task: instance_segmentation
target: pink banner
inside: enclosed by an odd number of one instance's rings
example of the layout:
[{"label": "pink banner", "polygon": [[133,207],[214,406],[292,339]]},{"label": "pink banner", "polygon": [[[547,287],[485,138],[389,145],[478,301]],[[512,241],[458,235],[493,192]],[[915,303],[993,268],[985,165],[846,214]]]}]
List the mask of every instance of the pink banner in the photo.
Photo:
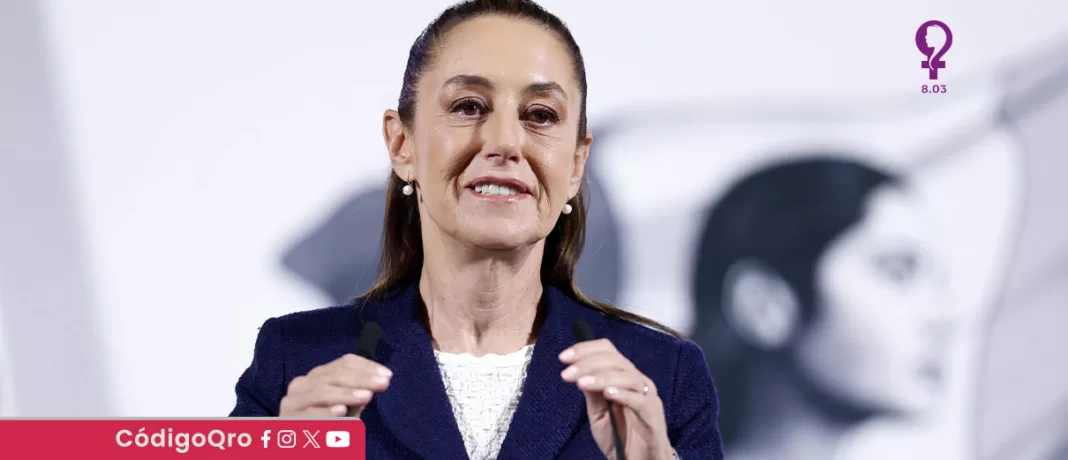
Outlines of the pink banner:
[{"label": "pink banner", "polygon": [[362,422],[352,418],[320,420],[290,419],[225,419],[82,419],[50,420],[14,419],[0,420],[0,458],[105,458],[113,460],[137,459],[144,460],[181,458],[188,459],[257,459],[262,460],[287,459],[330,460],[334,459],[361,460],[365,458],[365,431]]}]

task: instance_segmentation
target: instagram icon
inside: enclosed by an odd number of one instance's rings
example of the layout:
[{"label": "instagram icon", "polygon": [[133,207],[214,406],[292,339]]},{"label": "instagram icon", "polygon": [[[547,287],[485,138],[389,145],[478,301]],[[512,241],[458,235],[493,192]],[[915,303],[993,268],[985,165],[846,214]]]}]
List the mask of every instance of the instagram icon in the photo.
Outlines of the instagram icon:
[{"label": "instagram icon", "polygon": [[279,448],[290,449],[296,447],[296,435],[295,431],[291,430],[282,430],[278,432],[277,445]]}]

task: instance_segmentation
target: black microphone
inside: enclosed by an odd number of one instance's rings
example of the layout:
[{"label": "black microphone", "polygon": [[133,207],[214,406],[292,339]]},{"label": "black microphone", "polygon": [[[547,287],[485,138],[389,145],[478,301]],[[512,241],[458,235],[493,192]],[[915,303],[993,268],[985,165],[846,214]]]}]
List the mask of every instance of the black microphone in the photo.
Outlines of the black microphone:
[{"label": "black microphone", "polygon": [[376,348],[381,335],[381,327],[375,322],[367,322],[361,329],[356,354],[360,356],[373,361]]},{"label": "black microphone", "polygon": [[[618,426],[617,420],[613,409],[613,405],[610,400],[606,400],[607,410],[609,414],[610,422],[615,441],[616,455],[616,460],[625,460],[625,450],[622,438]],[[580,342],[594,340],[593,332],[589,324],[582,320],[574,322],[572,329],[573,335],[576,341]]]},{"label": "black microphone", "polygon": [[[368,322],[362,326],[359,336],[356,354],[366,359],[373,361],[376,348],[381,335],[381,327],[375,322]],[[358,413],[357,407],[349,407],[347,413],[347,417],[355,417]]]}]

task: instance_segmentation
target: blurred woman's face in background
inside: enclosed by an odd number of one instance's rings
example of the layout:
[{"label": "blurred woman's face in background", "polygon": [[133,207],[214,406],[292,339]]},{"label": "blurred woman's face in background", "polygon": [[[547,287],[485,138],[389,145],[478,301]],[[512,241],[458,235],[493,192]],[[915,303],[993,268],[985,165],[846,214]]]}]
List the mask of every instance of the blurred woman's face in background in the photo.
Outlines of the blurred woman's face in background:
[{"label": "blurred woman's face in background", "polygon": [[[551,32],[529,21],[489,16],[463,22],[449,32],[434,61],[420,81],[411,140],[415,162],[414,174],[420,185],[424,226],[433,222],[440,230],[460,240],[485,249],[511,249],[543,240],[555,226],[565,202],[578,193],[589,142],[577,144],[581,97],[571,57],[562,41]],[[406,180],[403,170],[397,174]]]},{"label": "blurred woman's face in background", "polygon": [[937,247],[929,224],[914,198],[898,188],[882,188],[875,191],[869,201],[865,218],[834,241],[819,262],[815,276],[818,305],[811,324],[801,338],[796,351],[802,377],[811,381],[816,387],[851,407],[874,412],[912,412],[926,408],[939,393],[943,378],[950,306],[942,298],[944,275],[933,250]]}]

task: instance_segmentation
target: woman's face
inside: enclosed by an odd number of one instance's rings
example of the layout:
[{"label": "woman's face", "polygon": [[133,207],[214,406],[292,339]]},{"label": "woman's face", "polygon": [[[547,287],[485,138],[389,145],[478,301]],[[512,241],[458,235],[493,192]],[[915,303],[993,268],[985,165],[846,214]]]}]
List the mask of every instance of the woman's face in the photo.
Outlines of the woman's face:
[{"label": "woman's face", "polygon": [[578,193],[589,145],[589,137],[577,142],[581,98],[571,58],[563,44],[551,31],[527,21],[489,16],[467,21],[450,30],[418,86],[414,123],[401,150],[409,154],[410,162],[399,162],[394,154],[394,169],[401,178],[418,180],[422,221],[459,240],[484,249],[511,249],[541,242],[554,227],[566,202]]},{"label": "woman's face", "polygon": [[944,377],[944,356],[950,307],[940,299],[944,277],[934,255],[935,243],[916,204],[909,195],[896,188],[885,188],[876,191],[870,200],[866,217],[832,244],[818,265],[816,276],[818,303],[815,317],[798,344],[797,359],[803,376],[835,399],[865,411],[884,412],[911,412],[926,408],[937,394]]}]

